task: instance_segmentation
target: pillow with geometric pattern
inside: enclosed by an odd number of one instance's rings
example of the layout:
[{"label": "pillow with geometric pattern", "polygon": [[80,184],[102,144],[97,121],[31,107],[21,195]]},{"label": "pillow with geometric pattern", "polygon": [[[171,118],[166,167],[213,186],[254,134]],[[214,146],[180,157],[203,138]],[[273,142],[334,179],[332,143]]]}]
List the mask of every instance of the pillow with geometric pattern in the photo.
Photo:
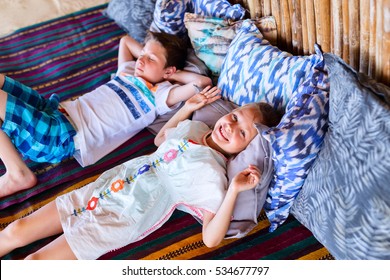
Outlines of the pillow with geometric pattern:
[{"label": "pillow with geometric pattern", "polygon": [[200,15],[216,17],[234,20],[241,20],[245,15],[245,9],[239,4],[232,5],[226,0],[178,0],[174,1],[170,0],[157,0],[155,7],[152,24],[150,28],[153,31],[158,31],[181,36],[185,36],[187,33],[184,23],[184,15],[186,12],[199,14]]},{"label": "pillow with geometric pattern", "polygon": [[284,109],[291,97],[301,84],[308,78],[311,69],[324,60],[320,52],[309,56],[294,56],[289,53],[282,51],[265,40],[263,35],[252,21],[244,21],[230,45],[229,49],[223,62],[220,75],[218,81],[218,85],[224,98],[239,105],[243,105],[248,103],[261,101],[273,105],[275,109]]},{"label": "pillow with geometric pattern", "polygon": [[287,219],[291,208],[302,187],[311,167],[319,152],[328,126],[329,98],[329,82],[327,72],[324,68],[324,62],[310,71],[308,79],[299,87],[297,91],[291,98],[286,108],[286,112],[277,126],[269,129],[262,135],[270,142],[273,149],[272,157],[274,162],[274,177],[270,185],[264,208],[271,225],[269,231],[273,231]]}]

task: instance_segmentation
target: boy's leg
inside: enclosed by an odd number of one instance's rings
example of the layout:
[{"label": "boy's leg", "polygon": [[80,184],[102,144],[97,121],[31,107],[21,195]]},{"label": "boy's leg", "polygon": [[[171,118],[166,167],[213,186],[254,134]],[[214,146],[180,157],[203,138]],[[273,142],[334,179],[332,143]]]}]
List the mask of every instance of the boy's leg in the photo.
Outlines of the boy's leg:
[{"label": "boy's leg", "polygon": [[[58,234],[62,232],[62,228],[55,201],[52,201],[28,216],[15,221],[9,225],[2,231],[0,233],[0,256],[2,256],[17,248],[25,246],[40,239]],[[62,246],[65,251],[65,257],[71,258],[72,252],[70,256],[67,246],[60,239],[53,244],[58,243],[55,247]]]},{"label": "boy's leg", "polygon": [[36,108],[41,111],[50,110],[56,109],[58,106],[59,98],[55,95],[47,99],[42,96],[36,91],[30,87],[23,84],[9,77],[7,77],[0,73],[0,88],[5,92],[14,96],[25,103]]}]

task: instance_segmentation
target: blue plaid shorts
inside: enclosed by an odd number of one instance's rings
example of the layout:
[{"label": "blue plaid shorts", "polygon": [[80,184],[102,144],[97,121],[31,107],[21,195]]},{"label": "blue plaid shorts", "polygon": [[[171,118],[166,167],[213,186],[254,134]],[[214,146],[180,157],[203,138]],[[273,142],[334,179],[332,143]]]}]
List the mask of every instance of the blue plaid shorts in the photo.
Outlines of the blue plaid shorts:
[{"label": "blue plaid shorts", "polygon": [[36,162],[42,162],[57,163],[66,158],[73,156],[74,150],[74,145],[73,136],[77,133],[68,120],[62,113],[58,111],[59,98],[54,93],[48,100],[41,96],[34,90],[6,76],[2,90],[8,93],[7,98],[5,119],[1,128],[11,139],[15,146],[22,155],[24,159],[29,159]]}]

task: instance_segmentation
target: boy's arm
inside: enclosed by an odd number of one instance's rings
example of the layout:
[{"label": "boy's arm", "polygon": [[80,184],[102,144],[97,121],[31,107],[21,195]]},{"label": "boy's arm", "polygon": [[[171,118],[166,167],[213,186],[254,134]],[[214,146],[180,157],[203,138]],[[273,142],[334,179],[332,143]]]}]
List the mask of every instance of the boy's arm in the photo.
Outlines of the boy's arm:
[{"label": "boy's arm", "polygon": [[183,70],[174,73],[170,76],[168,80],[173,83],[182,84],[178,87],[174,87],[168,94],[167,102],[168,108],[180,102],[185,101],[205,87],[212,84],[212,82],[210,78],[206,76],[199,74]]},{"label": "boy's arm", "polygon": [[252,189],[259,183],[260,177],[260,172],[258,168],[250,164],[250,166],[235,176],[218,211],[214,214],[204,211],[203,226],[202,230],[203,240],[207,247],[214,247],[220,244],[220,243],[224,238],[229,227],[238,194],[242,191]]},{"label": "boy's arm", "polygon": [[156,136],[154,142],[156,146],[158,146],[165,141],[166,137],[166,133],[167,129],[175,127],[182,121],[189,118],[193,112],[201,108],[207,104],[211,103],[220,98],[220,90],[216,87],[210,88],[212,87],[208,86],[202,90],[199,94],[194,95],[185,102],[184,106],[179,109],[168,121],[161,129]]},{"label": "boy's arm", "polygon": [[141,44],[133,38],[128,35],[124,35],[120,40],[119,48],[118,53],[118,65],[122,64],[123,62],[130,61],[135,61],[140,55],[143,48],[143,45]]}]

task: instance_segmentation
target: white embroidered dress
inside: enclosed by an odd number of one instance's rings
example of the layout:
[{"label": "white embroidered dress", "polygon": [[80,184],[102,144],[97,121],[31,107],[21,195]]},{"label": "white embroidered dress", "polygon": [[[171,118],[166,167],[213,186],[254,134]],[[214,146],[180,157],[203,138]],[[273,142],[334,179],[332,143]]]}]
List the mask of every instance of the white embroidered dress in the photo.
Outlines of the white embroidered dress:
[{"label": "white embroidered dress", "polygon": [[215,213],[222,202],[225,195],[227,186],[226,169],[226,159],[219,153],[205,145],[205,137],[209,134],[209,129],[204,123],[186,120],[168,133],[168,139],[151,155],[138,157],[111,169],[105,172],[95,181],[82,188],[57,198],[56,202],[65,236],[72,250],[78,259],[95,259],[112,250],[119,248],[143,238],[163,225],[169,218],[176,208],[189,213],[199,220],[203,219],[202,210]]}]

